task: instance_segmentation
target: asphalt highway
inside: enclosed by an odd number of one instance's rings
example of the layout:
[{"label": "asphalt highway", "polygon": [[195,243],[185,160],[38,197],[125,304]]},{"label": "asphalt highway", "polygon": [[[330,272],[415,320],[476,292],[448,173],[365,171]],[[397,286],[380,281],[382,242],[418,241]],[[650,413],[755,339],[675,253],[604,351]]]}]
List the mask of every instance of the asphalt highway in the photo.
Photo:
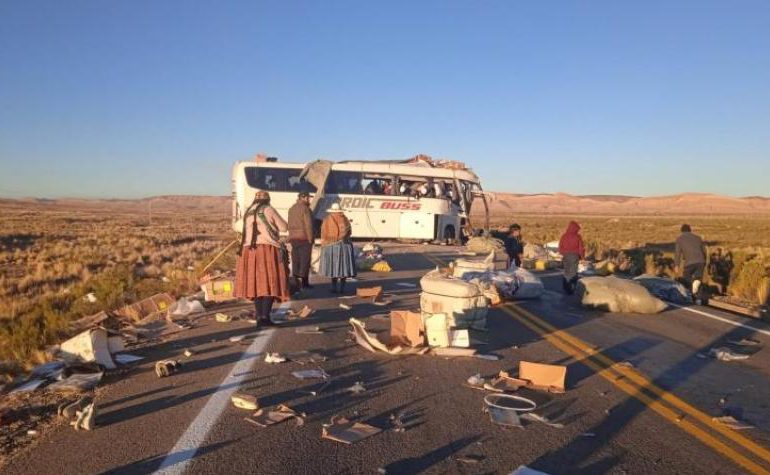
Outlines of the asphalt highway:
[{"label": "asphalt highway", "polygon": [[[393,273],[363,273],[348,287],[382,285],[394,302],[384,308],[356,298],[340,300],[319,277],[312,291],[286,305],[296,309],[309,304],[316,312],[309,318],[258,331],[246,321],[219,323],[209,316],[165,343],[132,352],[145,358],[129,372],[98,389],[98,429],[79,433],[62,424],[43,434],[39,443],[10,461],[2,470],[8,474],[185,473],[335,474],[350,473],[508,473],[522,464],[549,473],[770,473],[770,361],[765,354],[770,340],[768,324],[701,307],[671,308],[658,315],[611,314],[582,308],[576,298],[559,293],[559,277],[552,272],[541,274],[549,290],[541,299],[504,304],[490,309],[487,332],[473,332],[472,338],[480,352],[500,356],[500,361],[430,356],[393,356],[369,353],[349,339],[350,316],[364,321],[370,331],[387,332],[389,310],[419,308],[419,278],[428,270],[459,256],[452,247],[391,245],[385,248]],[[539,405],[535,412],[564,427],[526,421],[524,428],[501,428],[482,411],[484,392],[467,386],[466,379],[476,373],[489,378],[503,369],[515,373],[520,360],[567,365],[567,390],[563,395],[520,390]],[[233,407],[228,397],[236,391],[257,395],[261,408],[284,404],[306,415],[303,426],[291,421],[264,428],[245,421],[250,412]],[[321,438],[322,425],[339,415],[383,429],[381,433],[350,445]],[[747,338],[760,342],[748,360],[724,362],[705,356],[709,349]],[[266,364],[264,352],[292,353],[306,349],[327,357],[324,362]],[[152,370],[155,360],[172,357],[184,362],[182,372],[159,380]],[[294,378],[292,371],[321,368],[329,374],[331,383],[316,395],[320,382]],[[738,432],[711,421],[726,412],[756,427]],[[367,390],[356,395],[347,389],[360,380]],[[398,415],[406,430],[394,431],[393,415]],[[181,355],[186,347],[196,351],[190,359]],[[319,326],[322,333],[298,333]],[[232,314],[249,307],[230,306]],[[230,337],[244,335],[243,341],[231,342]]]}]

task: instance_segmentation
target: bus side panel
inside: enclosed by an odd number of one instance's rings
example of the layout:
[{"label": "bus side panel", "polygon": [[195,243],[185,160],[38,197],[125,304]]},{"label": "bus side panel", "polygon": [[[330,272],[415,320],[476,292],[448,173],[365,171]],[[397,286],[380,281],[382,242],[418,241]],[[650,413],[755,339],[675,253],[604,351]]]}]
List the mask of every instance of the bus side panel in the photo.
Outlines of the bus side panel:
[{"label": "bus side panel", "polygon": [[405,212],[401,215],[400,224],[400,237],[406,239],[420,239],[433,240],[435,235],[434,224],[435,219],[433,213],[417,212]]}]

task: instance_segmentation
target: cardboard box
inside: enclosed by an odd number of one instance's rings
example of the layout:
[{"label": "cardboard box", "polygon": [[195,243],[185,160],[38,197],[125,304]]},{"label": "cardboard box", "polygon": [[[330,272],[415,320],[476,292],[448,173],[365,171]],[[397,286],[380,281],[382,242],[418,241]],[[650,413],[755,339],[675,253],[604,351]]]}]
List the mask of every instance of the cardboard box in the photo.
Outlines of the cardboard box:
[{"label": "cardboard box", "polygon": [[465,330],[449,330],[449,346],[453,347],[457,347],[466,348],[470,347],[470,337],[469,332],[466,328]]},{"label": "cardboard box", "polygon": [[427,337],[428,345],[434,347],[449,347],[449,331],[447,325],[447,315],[443,313],[435,313],[433,314],[427,314],[424,321],[426,337]]},{"label": "cardboard box", "polygon": [[235,285],[234,278],[227,276],[211,277],[207,276],[200,280],[201,288],[204,293],[204,301],[220,302],[229,301],[234,299],[234,289]]},{"label": "cardboard box", "polygon": [[382,294],[383,289],[380,285],[375,287],[368,287],[358,288],[356,292],[358,297],[365,298],[371,298],[375,299],[379,298]]},{"label": "cardboard box", "polygon": [[118,316],[130,319],[137,322],[152,317],[157,317],[165,313],[175,300],[172,296],[166,293],[160,293],[130,305],[121,308],[113,312]]},{"label": "cardboard box", "polygon": [[408,311],[392,311],[390,315],[391,328],[390,339],[391,344],[396,345],[415,347],[425,345],[425,328],[423,324],[422,317],[420,313]]}]

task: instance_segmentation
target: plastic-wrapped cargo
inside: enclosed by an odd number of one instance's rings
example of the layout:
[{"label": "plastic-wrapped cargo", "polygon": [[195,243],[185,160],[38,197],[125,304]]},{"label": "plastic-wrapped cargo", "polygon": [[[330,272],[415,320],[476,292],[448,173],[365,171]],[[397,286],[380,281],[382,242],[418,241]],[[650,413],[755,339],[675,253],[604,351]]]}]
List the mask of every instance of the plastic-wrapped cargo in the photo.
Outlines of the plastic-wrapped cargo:
[{"label": "plastic-wrapped cargo", "polygon": [[680,283],[672,279],[660,277],[648,274],[645,274],[634,278],[634,281],[642,285],[653,295],[661,299],[675,303],[687,304],[692,302],[692,295],[688,289]]},{"label": "plastic-wrapped cargo", "polygon": [[421,311],[425,314],[445,313],[447,317],[447,326],[451,328],[465,329],[470,328],[482,330],[486,328],[486,317],[488,309],[488,302],[480,285],[444,275],[438,269],[425,274],[420,281],[422,291],[420,298]]},{"label": "plastic-wrapped cargo", "polygon": [[508,258],[506,254],[501,255],[493,251],[483,258],[460,258],[455,260],[453,264],[453,276],[461,279],[466,272],[479,272],[501,270],[507,269],[508,265]]},{"label": "plastic-wrapped cargo", "polygon": [[530,299],[539,298],[546,291],[543,282],[537,276],[525,269],[513,266],[509,270],[503,271],[467,272],[463,275],[463,280],[470,281],[474,279],[493,284],[502,298],[509,299]]},{"label": "plastic-wrapped cargo", "polygon": [[493,252],[500,252],[505,253],[505,247],[502,240],[495,238],[483,236],[477,236],[469,239],[466,244],[466,248],[470,251],[475,253],[486,254]]},{"label": "plastic-wrapped cargo", "polygon": [[578,291],[583,305],[603,309],[613,313],[629,313],[652,314],[659,313],[667,307],[666,303],[650,294],[644,286],[632,280],[623,279],[612,277],[587,277],[580,280],[578,286]]}]

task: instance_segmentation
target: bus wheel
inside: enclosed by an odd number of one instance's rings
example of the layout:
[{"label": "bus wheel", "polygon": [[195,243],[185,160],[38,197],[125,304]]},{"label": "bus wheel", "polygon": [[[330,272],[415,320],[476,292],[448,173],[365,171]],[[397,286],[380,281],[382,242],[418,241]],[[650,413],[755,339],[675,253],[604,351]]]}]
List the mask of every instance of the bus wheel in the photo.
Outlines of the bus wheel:
[{"label": "bus wheel", "polygon": [[443,235],[445,243],[448,245],[455,245],[457,240],[456,239],[456,232],[454,226],[449,225],[445,227]]}]

